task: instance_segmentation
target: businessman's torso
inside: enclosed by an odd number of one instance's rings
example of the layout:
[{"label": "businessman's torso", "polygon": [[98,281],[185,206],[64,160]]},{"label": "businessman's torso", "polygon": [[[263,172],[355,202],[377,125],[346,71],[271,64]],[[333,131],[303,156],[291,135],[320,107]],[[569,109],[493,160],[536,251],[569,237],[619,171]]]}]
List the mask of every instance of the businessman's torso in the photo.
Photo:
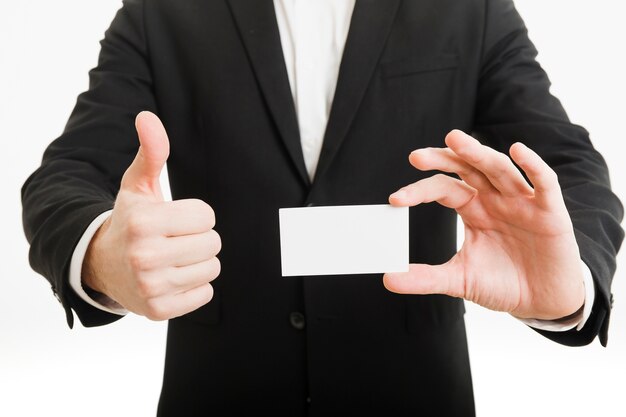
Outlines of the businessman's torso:
[{"label": "businessman's torso", "polygon": [[[253,410],[283,410],[284,415],[371,412],[379,411],[397,415],[438,410],[439,415],[467,414],[473,407],[462,301],[440,296],[399,296],[386,291],[379,276],[281,278],[278,218],[278,208],[312,205],[384,204],[392,191],[431,173],[420,174],[407,163],[407,155],[416,148],[442,145],[446,133],[453,128],[472,130],[480,63],[484,12],[477,1],[357,1],[350,29],[316,178],[310,185],[304,167],[297,122],[271,1],[225,1],[145,2],[142,21],[157,108],[171,138],[171,154],[168,165],[173,198],[201,198],[213,206],[223,244],[221,277],[215,281],[215,299],[208,305],[170,323],[164,384],[160,409],[165,416],[176,410],[186,415],[222,409],[235,414]],[[424,205],[410,210],[411,261],[435,264],[448,260],[456,251],[456,214],[437,205]]]}]

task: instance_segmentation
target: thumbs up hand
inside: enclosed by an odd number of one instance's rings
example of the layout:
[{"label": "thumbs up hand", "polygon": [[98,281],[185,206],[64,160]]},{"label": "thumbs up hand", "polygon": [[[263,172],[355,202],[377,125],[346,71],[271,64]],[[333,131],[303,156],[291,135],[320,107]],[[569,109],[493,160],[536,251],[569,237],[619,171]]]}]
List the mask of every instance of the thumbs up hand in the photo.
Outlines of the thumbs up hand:
[{"label": "thumbs up hand", "polygon": [[222,247],[220,237],[214,229],[215,217],[212,208],[201,200],[192,199],[164,202],[160,188],[159,175],[169,155],[169,142],[165,129],[157,116],[149,112],[142,112],[137,116],[136,124],[140,145],[137,155],[123,176],[120,189],[112,214],[96,233],[91,241],[83,263],[82,276],[83,284],[110,297],[128,310],[155,320],[164,320],[180,316],[196,309],[209,302],[214,294],[210,282],[220,274],[220,263],[216,256]]}]

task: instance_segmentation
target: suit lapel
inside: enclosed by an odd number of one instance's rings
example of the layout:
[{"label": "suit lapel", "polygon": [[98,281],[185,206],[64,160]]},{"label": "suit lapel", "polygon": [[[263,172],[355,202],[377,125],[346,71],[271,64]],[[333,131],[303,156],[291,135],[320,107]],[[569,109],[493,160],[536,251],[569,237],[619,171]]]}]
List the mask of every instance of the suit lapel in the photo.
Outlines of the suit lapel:
[{"label": "suit lapel", "polygon": [[345,137],[359,107],[377,64],[387,38],[390,32],[399,4],[401,0],[357,0],[355,7],[338,77],[338,81],[315,178],[315,181],[322,176],[331,163]]},{"label": "suit lapel", "polygon": [[283,55],[279,32],[272,0],[228,0],[241,37],[267,105],[289,154],[302,180],[308,185],[310,182],[305,165],[300,141],[298,124]]}]

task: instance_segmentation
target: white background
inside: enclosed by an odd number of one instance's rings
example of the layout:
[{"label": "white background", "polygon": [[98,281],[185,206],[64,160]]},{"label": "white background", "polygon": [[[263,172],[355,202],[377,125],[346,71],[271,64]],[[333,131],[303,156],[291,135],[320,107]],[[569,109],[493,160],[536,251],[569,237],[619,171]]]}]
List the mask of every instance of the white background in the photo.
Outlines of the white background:
[{"label": "white background", "polygon": [[[3,193],[0,217],[1,242],[0,283],[0,416],[62,415],[67,416],[154,416],[162,377],[166,325],[131,316],[103,328],[85,329],[79,325],[71,332],[66,326],[63,311],[53,297],[47,282],[30,270],[27,261],[27,245],[21,228],[19,188],[28,175],[37,167],[46,144],[60,134],[78,94],[87,87],[87,72],[96,62],[100,39],[119,5],[119,0],[81,1],[77,0],[35,1],[3,1],[0,7],[0,140],[2,144],[0,184]],[[510,317],[470,305],[466,316],[478,416],[570,415],[575,416],[626,416],[626,283],[623,278],[626,258],[622,251],[614,288],[616,302],[612,317],[609,348],[603,349],[597,341],[585,348],[567,348],[546,340]],[[626,165],[624,161],[624,130],[626,86],[626,26],[622,23],[626,8],[621,0],[554,0],[550,1],[516,0],[519,9],[540,52],[540,60],[554,82],[553,92],[562,99],[573,121],[587,127],[597,148],[604,154],[611,169],[615,191],[624,200],[626,196]]]}]

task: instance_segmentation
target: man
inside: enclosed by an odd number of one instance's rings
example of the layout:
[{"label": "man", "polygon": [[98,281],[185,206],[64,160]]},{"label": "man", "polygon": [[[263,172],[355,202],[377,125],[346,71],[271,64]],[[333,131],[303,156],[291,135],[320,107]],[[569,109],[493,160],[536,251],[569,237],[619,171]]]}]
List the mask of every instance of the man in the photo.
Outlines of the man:
[{"label": "man", "polygon": [[[170,319],[160,415],[240,415],[254,412],[275,415],[472,415],[474,410],[461,297],[516,316],[557,342],[569,345],[589,344],[598,334],[606,345],[611,302],[610,286],[621,239],[622,206],[610,190],[606,167],[582,128],[570,124],[559,102],[549,94],[549,80],[535,60],[536,52],[510,0],[441,1],[381,0],[344,1],[228,0],[178,2],[127,0],[105,36],[98,66],[91,73],[90,90],[81,95],[63,135],[48,147],[41,168],[30,177],[23,189],[24,215],[33,268],[48,278],[73,324],[73,309],[86,326],[104,325],[131,311],[157,320]],[[389,200],[393,205],[410,206],[411,271],[393,275],[379,276],[281,278],[277,214],[280,207],[381,203]],[[163,202],[157,176],[167,160],[174,202]],[[467,238],[460,252],[456,253],[456,212],[464,221]]]}]

